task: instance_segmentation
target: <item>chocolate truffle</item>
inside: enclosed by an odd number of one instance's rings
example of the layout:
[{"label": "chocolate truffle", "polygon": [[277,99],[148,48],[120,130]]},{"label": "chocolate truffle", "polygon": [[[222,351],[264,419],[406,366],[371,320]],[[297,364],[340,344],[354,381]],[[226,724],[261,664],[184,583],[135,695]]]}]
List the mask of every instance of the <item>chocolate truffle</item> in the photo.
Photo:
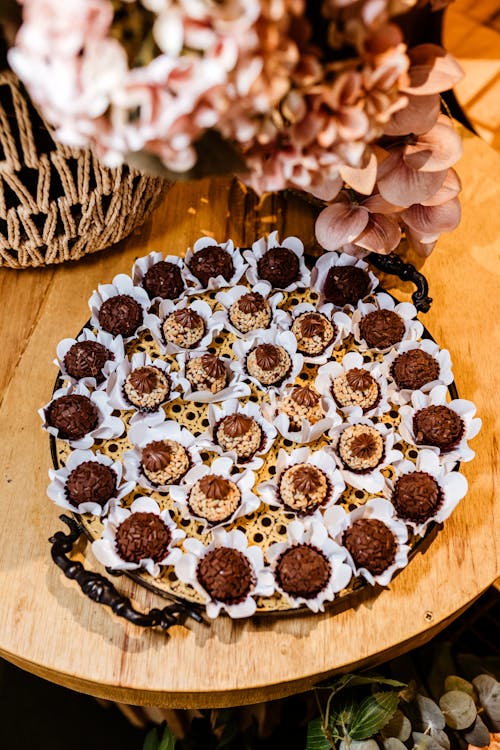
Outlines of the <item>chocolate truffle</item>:
[{"label": "chocolate truffle", "polygon": [[177,483],[187,472],[191,463],[190,456],[186,448],[176,441],[167,439],[165,440],[151,442],[142,449],[141,460],[142,469],[144,474],[153,485],[164,485]]},{"label": "chocolate truffle", "polygon": [[108,466],[96,461],[85,461],[77,466],[69,475],[66,481],[65,489],[68,500],[74,507],[78,507],[81,503],[88,502],[93,502],[99,504],[102,508],[108,500],[113,497],[116,491],[117,479],[116,473]]},{"label": "chocolate truffle", "polygon": [[279,385],[290,373],[292,366],[291,358],[283,347],[270,344],[260,344],[250,351],[246,359],[246,368],[249,375],[255,378],[262,384],[266,386],[275,385]]},{"label": "chocolate truffle", "polygon": [[123,387],[124,394],[127,400],[140,411],[145,412],[151,412],[157,410],[161,404],[168,400],[171,388],[171,384],[170,377],[157,367],[148,365],[134,369],[126,378]]},{"label": "chocolate truffle", "polygon": [[171,532],[159,515],[149,512],[134,512],[120,524],[116,531],[115,544],[119,556],[127,562],[137,563],[145,559],[151,559],[157,563],[161,561],[167,556],[169,544],[171,540]]},{"label": "chocolate truffle", "polygon": [[438,447],[442,453],[448,452],[457,446],[463,435],[465,427],[463,421],[457,413],[445,405],[432,405],[415,412],[413,419],[413,429],[415,436],[416,443],[418,444]]},{"label": "chocolate truffle", "polygon": [[241,494],[237,486],[233,481],[214,474],[208,474],[194,484],[189,494],[188,505],[192,514],[205,519],[212,524],[220,523],[229,519],[241,504]]},{"label": "chocolate truffle", "polygon": [[263,442],[263,433],[261,428],[254,418],[240,413],[234,413],[222,419],[215,429],[215,439],[217,443],[225,452],[232,451],[236,453],[239,462],[249,460],[261,446]]},{"label": "chocolate truffle", "polygon": [[322,291],[326,302],[330,302],[339,307],[347,305],[356,305],[359,300],[367,296],[370,286],[370,278],[368,273],[364,270],[356,266],[334,266],[328,271]]},{"label": "chocolate truffle", "polygon": [[215,245],[205,248],[195,253],[192,257],[189,266],[190,271],[201,283],[206,288],[210,279],[221,275],[228,283],[234,274],[234,266],[230,253],[223,249]]},{"label": "chocolate truffle", "polygon": [[142,284],[150,298],[160,297],[164,299],[176,299],[181,295],[185,288],[185,286],[179,266],[173,263],[164,261],[160,261],[150,267],[144,276]]},{"label": "chocolate truffle", "polygon": [[391,499],[397,514],[400,519],[417,523],[422,523],[433,517],[442,503],[442,492],[436,480],[426,472],[415,471],[400,476],[395,483]]},{"label": "chocolate truffle", "polygon": [[51,402],[45,411],[48,425],[58,430],[58,437],[70,440],[78,440],[82,438],[97,427],[99,416],[97,408],[86,395],[72,394],[60,397]]},{"label": "chocolate truffle", "polygon": [[403,319],[395,312],[391,310],[381,309],[373,311],[362,317],[359,324],[361,336],[369,347],[382,350],[398,344],[403,338],[405,334],[405,324]]},{"label": "chocolate truffle", "polygon": [[311,425],[316,423],[324,417],[324,413],[320,396],[316,391],[307,386],[294,386],[291,391],[278,402],[278,412],[285,414],[289,417],[289,429],[293,431],[301,430],[302,422],[305,418]]},{"label": "chocolate truffle", "polygon": [[401,388],[416,390],[427,384],[439,378],[440,368],[438,361],[428,353],[421,349],[412,349],[399,355],[392,364],[390,372],[397,386]]},{"label": "chocolate truffle", "polygon": [[91,377],[95,378],[97,384],[104,382],[104,376],[102,369],[107,361],[114,360],[114,354],[102,344],[98,342],[88,340],[86,341],[77,342],[71,346],[64,358],[64,366],[68,374],[72,377],[78,380],[84,378]]},{"label": "chocolate truffle", "polygon": [[140,304],[129,295],[116,295],[104,301],[98,313],[98,318],[100,326],[114,336],[121,335],[126,338],[132,336],[143,321],[143,310]]},{"label": "chocolate truffle", "polygon": [[251,566],[246,556],[238,550],[227,547],[218,547],[206,553],[199,563],[196,572],[199,583],[206,591],[212,599],[228,605],[237,604],[243,601],[251,591],[255,583],[255,577]]},{"label": "chocolate truffle", "polygon": [[257,266],[259,278],[267,281],[274,287],[283,289],[300,279],[300,265],[298,256],[292,250],[282,247],[277,247],[267,251],[258,261]]},{"label": "chocolate truffle", "polygon": [[337,334],[337,328],[325,315],[315,312],[305,312],[298,316],[294,321],[291,329],[297,340],[297,347],[298,351],[306,355],[315,356],[322,354],[325,350],[333,341]]},{"label": "chocolate truffle", "polygon": [[193,391],[200,391],[207,390],[213,393],[217,393],[227,386],[229,378],[226,367],[223,361],[216,356],[208,353],[198,357],[194,357],[187,362],[185,372]]},{"label": "chocolate truffle", "polygon": [[283,472],[279,480],[279,496],[284,505],[291,510],[305,515],[313,512],[329,498],[329,483],[324,473],[317,467],[311,464],[301,463],[290,467]]},{"label": "chocolate truffle", "polygon": [[313,599],[325,589],[329,582],[332,571],[330,562],[320,550],[307,544],[299,544],[285,550],[278,559],[275,570],[275,578],[280,588],[289,595],[295,598]]},{"label": "chocolate truffle", "polygon": [[380,520],[372,518],[362,518],[355,521],[345,532],[343,538],[343,544],[350,554],[357,568],[364,568],[374,575],[380,575],[395,562],[397,547],[396,539],[390,528]]},{"label": "chocolate truffle", "polygon": [[266,329],[271,321],[272,311],[268,301],[260,294],[253,291],[243,295],[234,302],[231,306],[228,313],[231,324],[240,332],[245,333],[257,329]]},{"label": "chocolate truffle", "polygon": [[201,340],[205,334],[205,323],[202,317],[195,311],[188,307],[184,307],[177,310],[167,316],[162,325],[162,329],[165,341],[187,349],[194,348]]},{"label": "chocolate truffle", "polygon": [[375,407],[380,400],[381,396],[379,385],[370,373],[365,368],[352,368],[334,379],[331,386],[331,393],[338,406],[343,407],[360,406],[365,413]]},{"label": "chocolate truffle", "polygon": [[342,433],[339,442],[338,448],[339,454],[345,466],[351,471],[361,473],[368,472],[374,469],[382,462],[384,454],[384,441],[380,432],[373,427],[363,424],[356,424],[346,428]]}]

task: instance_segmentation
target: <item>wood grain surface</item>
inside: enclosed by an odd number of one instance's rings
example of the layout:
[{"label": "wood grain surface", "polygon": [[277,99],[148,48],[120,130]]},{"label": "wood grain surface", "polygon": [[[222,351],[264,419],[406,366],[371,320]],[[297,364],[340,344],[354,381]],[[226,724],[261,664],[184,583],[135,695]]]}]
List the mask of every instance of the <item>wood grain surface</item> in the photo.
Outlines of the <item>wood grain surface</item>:
[{"label": "wood grain surface", "polygon": [[[498,575],[499,498],[495,496],[495,473],[498,469],[498,320],[500,316],[500,276],[498,220],[500,156],[476,138],[465,136],[465,153],[461,163],[463,219],[458,231],[444,236],[425,266],[435,303],[424,321],[438,341],[451,351],[459,394],[475,401],[485,426],[473,443],[477,460],[462,467],[471,485],[468,495],[426,552],[418,556],[379,596],[341,614],[308,615],[234,623],[223,617],[209,627],[176,628],[168,641],[161,632],[145,632],[113,616],[110,611],[88,600],[51,562],[47,538],[61,527],[57,508],[46,498],[47,470],[50,464],[49,443],[36,411],[50,398],[56,372],[52,362],[59,339],[76,333],[88,317],[87,300],[97,283],[110,280],[118,272],[128,272],[135,257],[156,249],[180,254],[202,233],[211,233],[219,242],[230,236],[239,244],[250,244],[259,234],[278,228],[281,235],[297,233],[307,242],[312,241],[314,220],[309,207],[293,199],[270,197],[260,206],[234,182],[217,180],[175,185],[150,221],[118,247],[71,265],[36,271],[1,271],[0,370],[0,655],[33,673],[75,689],[128,703],[178,707],[225,706],[261,701],[302,690],[334,672],[377,663],[421,643],[471,603]],[[158,598],[122,579],[117,586],[131,594],[136,605],[146,608],[160,604]],[[407,299],[408,289],[401,285],[394,293]]]}]

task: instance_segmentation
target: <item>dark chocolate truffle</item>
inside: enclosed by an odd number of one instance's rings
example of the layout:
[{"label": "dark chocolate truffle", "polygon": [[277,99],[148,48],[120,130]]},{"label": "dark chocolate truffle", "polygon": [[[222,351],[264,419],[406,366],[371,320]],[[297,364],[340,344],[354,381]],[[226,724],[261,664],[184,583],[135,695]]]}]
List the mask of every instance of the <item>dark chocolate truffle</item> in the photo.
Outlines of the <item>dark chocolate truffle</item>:
[{"label": "dark chocolate truffle", "polygon": [[221,275],[228,283],[234,274],[234,265],[230,254],[224,249],[214,245],[205,248],[195,253],[191,259],[189,266],[191,273],[202,283],[203,287],[207,286],[210,279]]},{"label": "dark chocolate truffle", "polygon": [[220,601],[228,605],[237,604],[243,601],[250,592],[255,581],[252,568],[246,556],[238,550],[227,547],[218,547],[206,553],[199,563],[197,569],[197,575],[199,582],[213,600]]},{"label": "dark chocolate truffle", "polygon": [[66,492],[69,502],[76,507],[85,502],[94,502],[103,507],[108,500],[115,494],[117,480],[116,473],[108,466],[96,461],[85,461],[77,466],[69,475],[66,481]]},{"label": "dark chocolate truffle", "polygon": [[259,278],[266,280],[274,287],[280,288],[284,289],[299,279],[300,275],[300,265],[298,256],[292,250],[282,247],[277,247],[267,251],[259,260],[257,264]]},{"label": "dark chocolate truffle", "polygon": [[86,341],[77,342],[71,346],[64,358],[64,366],[68,374],[75,379],[80,379],[88,377],[92,377],[96,379],[96,383],[102,383],[104,380],[104,375],[102,369],[107,361],[114,360],[114,354],[102,344],[98,342],[88,340]]},{"label": "dark chocolate truffle", "polygon": [[394,361],[391,367],[391,374],[398,387],[415,390],[419,389],[423,386],[439,378],[440,367],[436,359],[422,349],[413,349],[399,355]]},{"label": "dark chocolate truffle", "polygon": [[96,427],[98,423],[99,414],[97,408],[87,396],[76,394],[69,394],[56,399],[46,408],[46,417],[48,425],[58,429],[59,433],[58,436],[63,439],[78,440],[82,438]]},{"label": "dark chocolate truffle", "polygon": [[364,568],[374,575],[379,575],[394,563],[397,549],[397,543],[393,533],[389,527],[380,520],[372,518],[362,518],[355,521],[345,532],[343,538],[343,544],[349,552],[357,568]]},{"label": "dark chocolate truffle", "polygon": [[401,475],[395,483],[391,499],[398,516],[406,521],[412,521],[416,523],[423,523],[434,516],[442,502],[442,492],[437,482],[432,476],[425,472],[416,471]]},{"label": "dark chocolate truffle", "polygon": [[322,291],[326,302],[330,302],[339,307],[349,304],[354,305],[361,299],[367,296],[370,286],[370,278],[368,273],[364,270],[356,266],[333,266],[328,272]]},{"label": "dark chocolate truffle", "polygon": [[151,298],[160,297],[164,299],[175,299],[180,296],[184,290],[185,286],[179,266],[173,263],[164,261],[160,261],[149,268],[143,279],[143,286]]},{"label": "dark chocolate truffle", "polygon": [[364,339],[369,347],[380,349],[385,349],[395,345],[401,341],[405,334],[405,324],[403,319],[395,312],[391,310],[381,309],[369,313],[361,318],[359,325],[361,337]]},{"label": "dark chocolate truffle", "polygon": [[151,558],[155,562],[159,562],[167,556],[169,544],[171,540],[171,532],[159,515],[149,512],[135,512],[122,522],[117,529],[115,543],[118,554],[127,562],[138,563],[142,560]]},{"label": "dark chocolate truffle", "polygon": [[464,432],[464,423],[457,413],[445,405],[432,405],[415,412],[413,419],[413,429],[417,444],[433,446],[437,447],[443,452],[450,452],[460,441]]},{"label": "dark chocolate truffle", "polygon": [[129,295],[116,295],[104,301],[98,313],[98,319],[102,328],[110,333],[114,336],[121,335],[126,338],[132,336],[143,321],[143,310],[140,304]]},{"label": "dark chocolate truffle", "polygon": [[275,570],[275,577],[281,589],[293,597],[308,599],[315,598],[328,584],[331,574],[331,566],[329,561],[323,553],[316,548],[306,544],[300,544],[285,550],[279,558]]}]

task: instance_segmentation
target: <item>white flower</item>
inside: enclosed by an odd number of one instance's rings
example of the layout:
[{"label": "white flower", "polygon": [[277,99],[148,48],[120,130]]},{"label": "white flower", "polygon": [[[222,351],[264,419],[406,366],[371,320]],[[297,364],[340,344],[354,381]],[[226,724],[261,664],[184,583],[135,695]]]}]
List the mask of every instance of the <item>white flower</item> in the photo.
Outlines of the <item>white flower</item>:
[{"label": "white flower", "polygon": [[[244,339],[238,339],[231,345],[237,360],[237,365],[242,377],[251,381],[261,390],[268,391],[281,389],[289,383],[293,383],[303,367],[303,356],[297,352],[297,340],[291,331],[281,331],[277,329],[269,329],[265,330],[258,330],[250,334]],[[247,357],[253,349],[262,344],[269,344],[284,349],[290,359],[290,367],[281,380],[275,385],[266,385],[262,383],[255,377],[249,374],[246,363]]]},{"label": "white flower", "polygon": [[[89,450],[74,450],[68,457],[65,466],[57,470],[49,469],[49,477],[51,482],[47,490],[48,497],[57,505],[74,513],[91,513],[96,516],[106,515],[112,501],[118,501],[134,490],[135,484],[131,482],[122,482],[122,465],[120,461],[113,461],[110,457],[103,455],[99,452],[94,453]],[[85,462],[95,462],[108,467],[116,476],[116,485],[115,490],[111,497],[102,505],[94,501],[85,501],[76,506],[69,501],[66,486],[67,479],[76,468]]]},{"label": "white flower", "polygon": [[146,316],[145,324],[150,330],[162,354],[176,354],[187,350],[185,348],[172,342],[166,342],[163,331],[163,323],[167,317],[178,310],[189,308],[203,319],[204,327],[204,333],[201,339],[189,351],[205,350],[210,346],[214,333],[220,331],[223,325],[222,311],[214,313],[207,302],[200,300],[190,301],[186,296],[176,303],[171,300],[163,300],[159,306],[158,315],[151,313]]},{"label": "white flower", "polygon": [[[126,396],[124,389],[124,385],[127,378],[134,370],[145,367],[154,367],[163,373],[170,383],[170,392],[164,403],[168,403],[178,398],[181,394],[176,389],[180,387],[178,372],[171,372],[169,363],[159,358],[152,359],[146,352],[138,352],[133,354],[131,358],[125,358],[108,379],[107,392],[113,409],[128,411],[132,410],[136,412],[130,420],[130,425],[144,418],[151,410],[142,410],[131,403]],[[159,412],[163,411],[161,403],[152,412]]]},{"label": "white flower", "polygon": [[124,338],[125,342],[129,341],[140,330],[144,327],[144,319],[147,314],[151,303],[147,294],[143,288],[134,285],[131,278],[125,274],[118,274],[113,279],[112,284],[98,284],[98,290],[93,292],[88,304],[92,314],[90,322],[91,326],[101,329],[103,328],[99,321],[99,314],[101,306],[106,300],[119,295],[130,297],[142,307],[142,321],[132,335]]},{"label": "white flower", "polygon": [[[70,385],[59,389],[54,392],[51,401],[38,411],[43,423],[43,428],[56,438],[66,440],[72,448],[87,449],[91,447],[96,439],[109,439],[119,437],[123,434],[125,428],[122,420],[111,415],[113,410],[106,393],[100,390],[90,392],[84,383],[80,382],[75,386]],[[73,395],[82,396],[89,399],[97,411],[97,425],[82,437],[77,439],[62,438],[58,429],[48,424],[47,419],[47,413],[49,408],[57,399]]]},{"label": "white flower", "polygon": [[413,390],[399,387],[394,380],[391,370],[394,363],[399,356],[413,350],[421,350],[435,359],[439,367],[439,373],[436,379],[425,384],[418,389],[424,393],[428,393],[437,385],[450,385],[453,381],[453,377],[451,360],[449,352],[445,349],[440,349],[437,343],[429,339],[423,339],[420,341],[405,341],[400,344],[389,352],[385,357],[381,367],[383,373],[389,382],[388,391],[388,397],[391,402],[397,405],[408,404],[411,400]]},{"label": "white flower", "polygon": [[412,530],[415,535],[424,536],[428,526],[431,522],[442,523],[447,519],[467,492],[468,482],[464,475],[456,471],[447,471],[447,468],[440,463],[439,458],[433,451],[424,448],[418,454],[415,464],[407,460],[403,460],[395,463],[396,481],[387,479],[385,492],[391,501],[394,489],[399,478],[404,475],[416,472],[422,472],[432,477],[439,487],[440,495],[440,502],[434,514],[424,521],[418,522],[399,516]]},{"label": "white flower", "polygon": [[[319,367],[315,383],[316,390],[328,400],[336,404],[338,409],[346,414],[350,413],[352,406],[342,406],[335,398],[333,392],[333,382],[346,374],[350,369],[364,369],[376,382],[378,390],[378,398],[374,405],[365,409],[361,407],[364,415],[369,417],[380,416],[388,412],[390,408],[387,399],[387,382],[382,373],[381,363],[375,362],[364,363],[363,356],[356,352],[348,352],[343,358],[341,363],[332,361]],[[359,398],[363,398],[363,393],[358,391]]]},{"label": "white flower", "polygon": [[401,341],[405,341],[409,340],[414,341],[422,337],[423,330],[423,326],[421,322],[416,319],[417,311],[414,305],[406,302],[398,303],[389,295],[385,293],[374,294],[374,302],[368,302],[360,301],[352,317],[352,325],[354,336],[358,344],[359,351],[363,352],[374,348],[377,351],[383,353],[390,351],[392,346],[382,348],[370,347],[362,337],[360,330],[360,323],[361,319],[369,314],[378,310],[387,310],[396,313],[402,320],[404,324],[404,333]]},{"label": "white flower", "polygon": [[308,363],[323,364],[329,360],[334,349],[340,346],[342,341],[352,333],[352,327],[351,318],[343,312],[339,311],[334,312],[334,306],[328,303],[317,307],[309,303],[302,303],[293,308],[292,322],[292,326],[297,317],[307,312],[313,312],[325,316],[332,324],[336,330],[336,335],[332,341],[321,354],[315,356],[304,353],[304,362]]},{"label": "white flower", "polygon": [[[369,284],[366,296],[372,294],[379,285],[379,281],[375,275],[369,270],[368,263],[347,253],[327,252],[320,256],[311,272],[311,287],[320,294],[320,303],[325,303],[324,285],[330,269],[334,267],[345,267],[347,266],[359,268],[367,273],[369,278]],[[352,305],[345,305],[344,307],[349,310],[355,309]]]},{"label": "white flower", "polygon": [[[324,603],[333,600],[336,594],[344,589],[348,584],[352,575],[350,567],[346,563],[346,550],[329,538],[323,523],[314,518],[303,521],[295,520],[290,523],[287,530],[288,541],[275,543],[268,548],[266,556],[271,565],[271,569],[274,575],[277,590],[285,596],[293,608],[305,605],[314,612],[324,611]],[[282,588],[279,581],[279,568],[280,562],[288,551],[302,546],[314,550],[326,559],[330,567],[330,577],[320,592],[314,592],[310,597],[296,596]]]},{"label": "white flower", "polygon": [[[132,277],[134,285],[141,287],[143,286],[143,280],[150,268],[160,262],[164,262],[172,264],[178,267],[181,273],[185,287],[184,268],[184,260],[178,256],[168,255],[164,256],[163,253],[154,251],[145,256],[141,257],[136,260],[133,266],[132,273]],[[163,297],[155,297],[150,301],[154,302],[156,301],[161,302]],[[176,298],[177,300],[185,294],[185,290]]]},{"label": "white flower", "polygon": [[[234,461],[226,456],[222,456],[215,459],[210,466],[205,464],[199,464],[190,469],[181,481],[181,485],[170,487],[170,496],[185,518],[197,518],[205,528],[205,533],[220,526],[230,524],[237,518],[245,516],[255,511],[261,503],[258,497],[252,492],[255,482],[255,473],[249,469],[233,473]],[[240,493],[240,502],[237,508],[229,517],[218,523],[212,523],[203,517],[193,513],[190,507],[189,498],[193,485],[208,474],[219,476],[229,480],[236,485]]]},{"label": "white flower", "polygon": [[[184,259],[185,277],[188,283],[187,293],[192,294],[210,290],[218,289],[237,284],[247,269],[248,265],[244,260],[239,249],[234,247],[234,243],[230,239],[224,243],[216,243],[212,238],[203,236],[194,243],[193,249],[188,248]],[[230,256],[233,264],[234,272],[230,279],[226,280],[223,276],[211,277],[205,287],[190,269],[190,265],[195,254],[208,247],[218,247],[227,252]]]},{"label": "white flower", "polygon": [[125,354],[124,351],[123,340],[120,335],[113,337],[110,333],[100,330],[95,333],[88,328],[84,328],[76,339],[70,338],[65,338],[58,343],[56,351],[57,358],[54,360],[54,364],[58,365],[62,375],[66,381],[71,383],[82,382],[89,388],[97,388],[96,378],[92,377],[85,377],[78,380],[70,375],[67,371],[64,360],[72,346],[78,343],[90,341],[100,344],[107,348],[113,356],[107,360],[101,370],[104,382],[98,386],[104,389],[106,380],[109,376],[118,366],[124,358]]},{"label": "white flower", "polygon": [[183,392],[183,399],[186,401],[192,401],[202,403],[211,403],[223,401],[232,398],[238,398],[250,396],[251,392],[249,385],[241,381],[242,373],[236,361],[226,357],[218,357],[225,366],[228,378],[228,385],[214,394],[209,390],[193,391],[193,387],[186,375],[186,366],[189,361],[194,358],[202,356],[208,352],[199,352],[192,353],[184,351],[176,356],[179,367],[177,375],[179,384]]},{"label": "white flower", "polygon": [[[418,390],[412,394],[411,404],[400,407],[401,422],[398,428],[401,437],[408,443],[422,447],[429,448],[440,455],[441,462],[447,465],[452,465],[459,461],[471,461],[476,453],[468,447],[468,441],[475,437],[481,428],[482,422],[480,418],[474,418],[476,411],[475,405],[470,401],[462,399],[457,399],[447,402],[448,391],[446,386],[438,385],[433,388],[428,395]],[[445,451],[439,449],[439,447],[426,445],[422,443],[417,443],[414,431],[413,421],[415,416],[418,412],[432,406],[444,406],[456,413],[460,417],[463,427],[463,431],[458,443],[449,450]]]},{"label": "white flower", "polygon": [[332,400],[321,399],[320,403],[325,417],[312,424],[306,417],[302,419],[300,428],[296,430],[290,428],[290,417],[286,414],[280,411],[280,401],[285,398],[289,397],[295,388],[293,386],[278,394],[271,390],[269,396],[269,403],[261,402],[261,411],[265,419],[274,425],[280,434],[286,439],[290,440],[295,443],[303,444],[312,442],[318,439],[323,433],[342,422],[342,418],[338,413]]},{"label": "white flower", "polygon": [[302,242],[299,238],[291,236],[286,238],[279,243],[278,232],[274,230],[267,238],[263,237],[253,243],[252,248],[244,251],[243,255],[249,266],[246,275],[247,280],[252,286],[262,280],[259,275],[258,270],[258,261],[270,250],[278,247],[285,248],[294,252],[299,261],[299,274],[297,279],[284,288],[284,291],[289,292],[293,291],[299,287],[308,287],[310,283],[310,271],[305,267],[304,256],[304,246]]},{"label": "white flower", "polygon": [[[276,461],[276,472],[274,481],[264,482],[258,485],[257,492],[268,505],[276,507],[284,507],[287,512],[297,513],[299,515],[310,515],[318,510],[323,511],[332,504],[336,503],[346,487],[344,480],[331,453],[323,449],[312,452],[306,447],[294,449],[291,453],[287,453],[284,449],[280,449]],[[321,505],[311,511],[300,512],[285,504],[280,491],[280,484],[283,473],[288,469],[296,464],[306,464],[318,468],[326,478],[328,484],[327,497]]]},{"label": "white flower", "polygon": [[258,281],[251,289],[242,285],[235,286],[228,290],[219,292],[216,296],[216,300],[225,308],[224,317],[224,328],[231,333],[238,337],[245,338],[252,332],[243,333],[232,324],[229,317],[229,309],[238,299],[250,292],[261,295],[268,302],[271,309],[271,318],[267,328],[274,327],[283,330],[289,327],[290,315],[286,312],[277,306],[283,301],[285,295],[281,292],[270,293],[273,291],[271,285],[266,281]]},{"label": "white flower", "polygon": [[406,543],[408,535],[407,529],[404,523],[394,518],[394,508],[388,500],[381,498],[374,498],[350,513],[346,512],[340,505],[332,506],[325,512],[324,523],[331,537],[341,546],[345,531],[358,519],[376,519],[384,523],[394,535],[396,544],[396,550],[394,562],[379,574],[372,574],[366,567],[357,568],[351,554],[346,550],[346,560],[355,575],[364,577],[371,585],[378,584],[382,586],[387,586],[397,570],[407,566],[409,548]]},{"label": "white flower", "polygon": [[[180,541],[184,539],[185,533],[177,527],[167,510],[162,510],[153,498],[143,496],[136,498],[129,509],[118,506],[113,508],[108,518],[104,519],[102,538],[92,542],[92,551],[98,561],[106,567],[115,570],[133,570],[144,568],[151,576],[156,577],[160,574],[162,566],[173,565],[181,555],[181,551],[177,547]],[[160,560],[155,560],[151,558],[144,558],[136,562],[127,561],[120,553],[116,543],[117,533],[121,525],[136,513],[142,513],[154,514],[160,518],[168,531],[170,538],[165,556]]]},{"label": "white flower", "polygon": [[[248,546],[248,541],[244,533],[238,530],[233,530],[228,533],[220,527],[212,532],[212,542],[206,547],[196,539],[189,538],[184,543],[185,554],[175,562],[175,573],[180,580],[192,586],[203,598],[206,605],[207,615],[211,618],[216,618],[223,609],[231,618],[242,618],[252,616],[256,610],[255,596],[271,596],[274,591],[274,586],[271,572],[264,565],[262,550],[256,545]],[[199,577],[200,564],[209,555],[219,548],[228,548],[236,551],[243,555],[248,564],[249,584],[247,592],[243,594],[238,601],[228,603],[215,598],[211,594],[201,583]],[[218,576],[224,576],[225,572],[222,568]]]}]

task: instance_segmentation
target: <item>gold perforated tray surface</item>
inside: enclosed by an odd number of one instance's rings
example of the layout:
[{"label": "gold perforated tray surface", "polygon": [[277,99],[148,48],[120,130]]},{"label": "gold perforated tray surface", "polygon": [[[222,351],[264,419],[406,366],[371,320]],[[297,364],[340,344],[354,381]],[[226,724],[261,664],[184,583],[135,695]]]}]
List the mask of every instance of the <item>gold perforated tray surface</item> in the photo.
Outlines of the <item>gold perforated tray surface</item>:
[{"label": "gold perforated tray surface", "polygon": [[[281,509],[262,503],[256,511],[225,526],[227,532],[236,527],[246,534],[249,544],[258,544],[264,552],[272,543],[287,540],[287,526],[296,516]],[[189,537],[198,539],[207,546],[211,540],[211,533],[202,533],[203,527],[197,520],[184,518],[174,505],[168,492],[154,491],[138,487],[120,502],[127,508],[137,496],[151,495],[162,509],[167,508],[177,524]],[[193,588],[178,579],[172,566],[165,566],[157,579],[140,570],[132,577],[163,596],[174,595],[190,602],[202,602],[201,598]],[[206,430],[208,405],[178,398],[164,406],[167,419],[173,419],[186,428],[197,437]],[[149,331],[144,330],[125,346],[128,357],[137,352],[147,352],[152,358],[159,357],[168,361],[173,372],[179,367],[174,355],[162,355]],[[301,445],[284,438],[278,433],[271,450],[264,456],[264,464],[256,473],[255,485],[273,478],[278,453],[281,447],[290,452]],[[94,441],[94,448],[115,460],[120,459],[125,452],[133,447],[127,436],[127,430],[120,439]],[[289,601],[276,591],[273,597],[257,597],[257,613],[281,613],[291,610]],[[378,494],[347,487],[337,502],[347,510],[353,510]],[[314,304],[318,303],[318,293],[309,289],[300,289],[286,294],[280,307],[290,312],[299,303],[309,302]],[[230,346],[237,339],[231,332],[222,331],[215,336],[209,349],[210,353],[235,357]],[[77,517],[90,539],[100,538],[102,531],[101,519],[88,514]],[[59,468],[64,465],[71,450],[66,442],[51,437],[55,467]],[[294,382],[298,385],[313,384],[319,365],[306,363]],[[340,362],[348,351],[358,351],[352,334],[334,349],[331,359]],[[381,417],[372,417],[373,422],[383,422],[389,427],[397,427],[399,420],[398,408],[394,406]],[[343,598],[368,585],[363,579],[353,577],[350,583],[335,599]],[[216,290],[190,296],[191,301],[201,299],[209,303],[214,312],[223,307],[215,300]],[[259,404],[269,396],[250,383],[251,395],[239,399],[243,404],[249,400]],[[401,441],[395,445],[413,463],[418,456],[415,447]],[[326,433],[306,447],[316,451],[331,442]],[[409,545],[413,554],[425,540],[410,534]],[[383,360],[382,355],[372,351],[363,352],[365,362]],[[218,455],[207,451],[200,453],[204,463],[210,464]],[[119,415],[127,427],[133,412],[122,411]],[[389,465],[381,471],[388,479],[395,475],[393,467]],[[56,385],[61,385],[61,373]],[[426,535],[431,532],[432,524]]]}]

